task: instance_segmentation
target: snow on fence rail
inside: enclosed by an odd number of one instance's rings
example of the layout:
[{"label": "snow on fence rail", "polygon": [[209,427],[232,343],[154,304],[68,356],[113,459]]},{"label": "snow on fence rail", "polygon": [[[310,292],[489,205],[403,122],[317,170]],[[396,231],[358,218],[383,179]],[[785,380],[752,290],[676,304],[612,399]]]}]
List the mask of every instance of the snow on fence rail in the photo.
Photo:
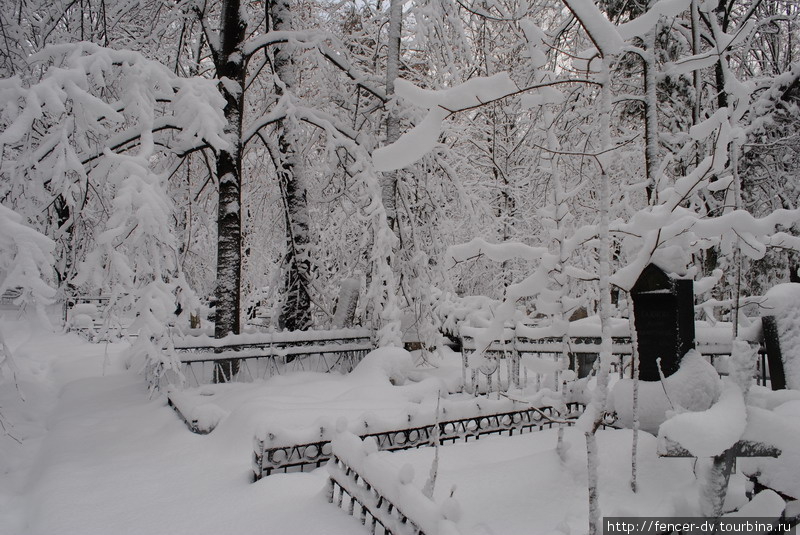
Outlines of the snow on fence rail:
[{"label": "snow on fence rail", "polygon": [[16,307],[16,301],[22,296],[23,292],[22,288],[9,288],[0,295],[0,305],[12,307]]},{"label": "snow on fence rail", "polygon": [[[546,429],[558,424],[554,420],[573,419],[580,415],[586,407],[580,403],[567,403],[565,415],[550,406],[494,413],[481,413],[478,405],[478,413],[460,418],[409,427],[388,429],[360,434],[363,439],[372,437],[380,450],[393,451],[432,446],[435,439],[435,426],[439,425],[439,444],[467,441],[486,435],[506,433],[510,435]],[[289,444],[269,432],[254,439],[253,477],[256,481],[275,472],[303,471],[307,468],[317,468],[330,459],[332,454],[331,437],[323,427],[320,439],[312,442]]]},{"label": "snow on fence rail", "polygon": [[222,338],[216,338],[205,335],[184,337],[175,339],[174,343],[177,350],[204,350],[210,348],[221,348],[262,347],[266,345],[282,345],[293,344],[297,345],[318,343],[322,341],[337,339],[347,339],[370,340],[372,336],[372,330],[365,328],[346,328],[344,329],[296,331],[285,331],[230,334]]},{"label": "snow on fence rail", "polygon": [[[464,328],[461,335],[462,353],[462,380],[466,391],[477,395],[481,392],[506,391],[510,388],[521,388],[524,382],[520,364],[523,356],[530,356],[538,359],[536,366],[542,373],[557,374],[559,370],[556,362],[562,351],[563,343],[561,337],[548,336],[539,338],[531,338],[519,335],[515,330],[505,328],[503,339],[495,340],[487,348],[477,348],[475,339],[477,328]],[[584,336],[572,336],[567,349],[571,359],[586,357],[599,354],[600,337]],[[614,336],[612,340],[612,352],[619,360],[620,371],[624,357],[631,354],[630,337]],[[482,349],[482,364],[476,363],[472,356],[480,349]],[[552,361],[540,360],[544,355],[552,357]],[[503,374],[503,364],[505,364],[505,374]]]},{"label": "snow on fence rail", "polygon": [[[211,383],[217,366],[227,361],[239,360],[239,371],[234,376],[233,381],[246,382],[294,371],[341,372],[350,372],[362,358],[374,348],[371,329],[340,329],[336,330],[294,331],[232,335],[219,339],[203,336],[178,338],[173,345],[181,363],[181,371],[188,387]],[[160,382],[174,382],[178,378],[169,376]]]},{"label": "snow on fence rail", "polygon": [[392,535],[459,535],[458,524],[460,508],[457,501],[451,497],[442,504],[437,503],[423,494],[422,490],[413,485],[413,468],[405,464],[399,471],[376,455],[379,446],[369,439],[363,441],[355,435],[345,432],[336,436],[332,443],[332,462],[328,464],[329,476],[327,495],[329,503],[335,503],[340,509],[346,506],[349,515],[357,515],[363,525],[369,524],[371,534]]},{"label": "snow on fence rail", "polygon": [[[108,338],[118,337],[126,333],[126,327],[130,322],[129,320],[115,321],[120,325],[113,325],[108,316],[108,309],[110,302],[110,296],[73,296],[66,299],[63,305],[63,318],[65,327],[69,331],[78,333],[90,339],[95,339],[98,334],[104,334]],[[107,331],[103,332],[104,327]]]},{"label": "snow on fence rail", "polygon": [[[535,365],[542,373],[555,374],[559,372],[556,362],[562,351],[562,336],[552,336],[550,329],[519,324],[512,328],[505,328],[502,337],[493,341],[488,347],[482,349],[482,359],[475,359],[471,357],[479,351],[476,342],[484,328],[461,326],[460,333],[462,348],[462,379],[465,391],[476,395],[481,392],[506,391],[510,388],[524,386],[520,363],[523,356],[538,358]],[[699,321],[696,330],[696,349],[713,364],[716,357],[730,355],[732,348],[732,339],[729,323],[722,327],[710,327]],[[570,325],[568,353],[571,359],[585,358],[598,354],[601,341],[599,323],[595,324],[583,319]],[[618,360],[617,369],[621,376],[624,369],[624,359],[632,353],[628,320],[616,319],[612,325],[612,353]],[[765,385],[767,380],[762,350],[762,356],[757,380]],[[753,338],[752,343],[760,342]],[[541,359],[549,356],[551,360]]]}]

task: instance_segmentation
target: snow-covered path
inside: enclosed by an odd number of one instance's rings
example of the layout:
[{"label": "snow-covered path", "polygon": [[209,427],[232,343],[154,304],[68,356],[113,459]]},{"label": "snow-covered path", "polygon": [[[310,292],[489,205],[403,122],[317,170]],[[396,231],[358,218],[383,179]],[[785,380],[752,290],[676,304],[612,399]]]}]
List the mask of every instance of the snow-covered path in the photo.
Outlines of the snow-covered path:
[{"label": "snow-covered path", "polygon": [[[236,429],[220,437],[190,434],[162,397],[149,399],[141,376],[122,369],[115,361],[117,351],[112,351],[105,367],[102,347],[55,335],[46,351],[39,336],[13,340],[13,334],[5,337],[18,356],[34,352],[40,355],[34,367],[28,359],[21,358],[20,384],[27,393],[26,401],[2,405],[23,444],[6,450],[5,476],[0,479],[0,535],[82,534],[250,534],[348,534],[357,529],[358,522],[326,502],[322,492],[326,476],[324,469],[312,474],[275,475],[256,484],[249,483],[249,452],[240,450],[252,440],[236,436]],[[3,449],[10,443],[3,437]],[[60,347],[51,343],[60,338]]]},{"label": "snow-covered path", "polygon": [[278,476],[252,486],[249,482],[248,456],[242,456],[211,435],[204,437],[189,433],[161,398],[149,402],[140,377],[127,373],[122,375],[76,380],[65,387],[41,456],[42,465],[50,468],[39,475],[31,497],[36,506],[31,511],[29,533],[69,534],[76,533],[193,533],[346,533],[352,530],[353,520],[327,504],[321,494],[325,474]]}]

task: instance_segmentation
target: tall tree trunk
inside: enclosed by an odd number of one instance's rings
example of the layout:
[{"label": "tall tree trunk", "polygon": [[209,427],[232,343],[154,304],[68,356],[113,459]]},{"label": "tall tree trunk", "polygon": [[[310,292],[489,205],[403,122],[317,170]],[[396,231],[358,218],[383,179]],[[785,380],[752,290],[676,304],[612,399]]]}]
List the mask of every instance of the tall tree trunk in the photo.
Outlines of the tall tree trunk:
[{"label": "tall tree trunk", "polygon": [[[304,330],[310,328],[312,321],[310,291],[311,263],[309,256],[310,233],[308,205],[302,156],[298,148],[300,137],[299,126],[294,118],[289,117],[280,124],[278,131],[278,152],[276,160],[278,180],[284,202],[287,248],[284,284],[286,293],[279,319],[279,326],[289,330]],[[275,73],[283,85],[277,87],[278,94],[290,93],[296,85],[296,70],[293,59],[293,45],[283,44],[275,47],[273,66]],[[273,0],[270,5],[272,31],[292,30],[289,0]]]},{"label": "tall tree trunk", "polygon": [[646,144],[645,159],[647,180],[646,195],[648,203],[653,203],[656,184],[656,174],[658,167],[658,117],[657,112],[658,106],[656,86],[656,35],[658,24],[646,34],[646,50],[643,58],[644,68],[645,103],[645,140]]},{"label": "tall tree trunk", "polygon": [[[386,92],[389,97],[393,96],[395,92],[395,79],[399,76],[401,36],[402,30],[402,0],[391,0],[390,7],[388,29],[388,41],[386,75]],[[389,227],[394,229],[396,220],[396,202],[395,198],[399,171],[383,172],[381,183],[381,193]],[[387,145],[395,142],[400,136],[399,119],[393,104],[389,108],[386,120],[386,141]]]},{"label": "tall tree trunk", "polygon": [[[220,84],[220,89],[226,100],[224,114],[227,121],[225,133],[230,144],[228,148],[219,152],[216,163],[216,172],[219,182],[217,270],[215,337],[220,338],[232,333],[238,334],[240,329],[241,249],[241,173],[243,92],[245,71],[242,55],[238,52],[244,38],[245,24],[240,18],[240,0],[225,0],[222,7],[220,38],[220,46],[215,58],[217,74],[220,80],[227,78],[229,82]],[[238,360],[231,360],[215,369],[215,381],[222,382],[228,381],[238,370]],[[238,85],[238,91],[234,88],[234,84]]]},{"label": "tall tree trunk", "polygon": [[[608,393],[608,381],[610,365],[612,358],[612,343],[610,323],[611,319],[610,254],[611,249],[609,227],[610,197],[610,178],[603,167],[600,179],[600,205],[599,244],[598,248],[600,305],[599,312],[601,328],[601,340],[597,381],[591,402],[594,418],[590,429],[585,431],[587,452],[589,503],[589,535],[597,535],[602,532],[599,502],[598,469],[599,462],[595,434],[602,424]],[[600,126],[601,148],[605,151],[611,147],[611,100],[610,61],[608,57],[602,57],[600,100]],[[606,154],[599,159],[606,159],[600,163],[606,166],[609,162]]]},{"label": "tall tree trunk", "polygon": [[[375,247],[381,249],[380,253],[374,257],[370,276],[381,281],[379,291],[371,296],[376,303],[373,309],[373,327],[377,332],[377,342],[380,347],[389,346],[402,347],[401,322],[401,313],[397,303],[398,281],[402,276],[395,277],[395,273],[399,272],[397,249],[399,231],[396,207],[397,184],[400,170],[384,173],[380,178],[381,194],[381,201],[384,207],[386,228],[381,228],[384,222],[374,221],[375,229],[373,238]],[[389,96],[394,95],[394,82],[399,75],[402,20],[402,0],[391,0],[389,17],[386,77],[386,91]],[[387,144],[393,143],[400,137],[399,128],[399,119],[391,101],[386,121],[387,135]]]}]

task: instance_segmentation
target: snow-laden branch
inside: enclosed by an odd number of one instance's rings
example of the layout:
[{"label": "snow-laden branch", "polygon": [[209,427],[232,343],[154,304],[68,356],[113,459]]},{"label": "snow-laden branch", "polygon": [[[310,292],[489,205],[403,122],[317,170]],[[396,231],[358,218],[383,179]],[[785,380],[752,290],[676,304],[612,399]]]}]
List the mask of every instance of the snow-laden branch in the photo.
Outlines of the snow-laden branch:
[{"label": "snow-laden branch", "polygon": [[446,254],[447,258],[445,267],[449,269],[458,263],[482,256],[485,256],[496,262],[503,262],[517,258],[529,261],[538,261],[548,252],[546,247],[533,247],[520,242],[491,243],[481,238],[475,238],[468,242],[448,247]]},{"label": "snow-laden branch", "polygon": [[389,98],[384,90],[376,86],[361,72],[354,67],[347,56],[342,52],[324,44],[319,44],[317,47],[321,54],[335,66],[344,72],[357,85],[367,91],[380,100],[385,103],[389,101]]},{"label": "snow-laden branch", "polygon": [[[535,90],[551,90],[554,86],[577,83],[597,84],[597,81],[589,79],[560,79],[534,84],[521,88],[512,81],[506,71],[489,77],[476,77],[452,88],[440,90],[429,90],[420,88],[409,82],[401,79],[395,81],[395,93],[419,107],[430,110],[425,118],[411,130],[402,135],[396,142],[373,151],[373,160],[376,170],[382,172],[393,171],[412,164],[434,149],[442,129],[442,122],[451,115],[467,111],[507,98]],[[529,101],[530,106],[543,104],[547,102],[546,98],[537,102]]]},{"label": "snow-laden branch", "polygon": [[600,10],[593,0],[564,0],[562,1],[578,20],[597,49],[601,56],[610,56],[619,54],[623,48],[624,42],[616,26],[612,24]]},{"label": "snow-laden branch", "polygon": [[280,103],[284,100],[282,98],[277,105],[267,113],[253,121],[242,133],[242,144],[246,145],[258,134],[260,130],[270,125],[283,120],[286,116],[286,107]]},{"label": "snow-laden branch", "polygon": [[690,7],[691,0],[660,0],[651,7],[648,11],[636,18],[617,27],[617,31],[622,38],[626,40],[636,37],[642,37],[655,26],[661,17],[669,19],[673,18]]},{"label": "snow-laden branch", "polygon": [[[10,120],[0,135],[0,146],[17,144],[28,137],[38,122],[67,115],[80,118],[84,133],[92,132],[105,141],[100,149],[90,152],[86,151],[78,156],[82,164],[88,164],[98,158],[107,147],[116,150],[139,139],[143,133],[143,123],[132,121],[142,109],[155,108],[156,101],[165,108],[164,114],[151,122],[148,132],[171,130],[177,132],[170,146],[177,152],[185,152],[206,144],[218,149],[228,146],[223,131],[225,122],[222,112],[225,102],[217,90],[215,82],[202,78],[181,78],[162,65],[132,51],[107,49],[91,43],[80,43],[75,45],[52,45],[32,56],[32,60],[54,65],[39,82],[27,88],[16,78],[4,80],[0,85],[0,96],[5,104]],[[32,137],[37,140],[33,154],[38,166],[64,138],[62,128],[45,128],[46,134]],[[104,100],[102,90],[118,84],[120,91],[119,99],[111,103]],[[128,127],[116,132],[115,125]],[[86,143],[77,143],[78,148]]]},{"label": "snow-laden branch", "polygon": [[246,41],[242,47],[242,52],[247,58],[256,52],[265,47],[278,44],[289,43],[311,47],[317,46],[318,43],[325,40],[327,36],[324,32],[316,31],[284,30],[275,30],[254,37]]},{"label": "snow-laden branch", "polygon": [[399,169],[419,160],[434,147],[442,128],[442,121],[454,111],[480,105],[492,100],[515,93],[519,89],[506,72],[486,78],[474,78],[452,88],[438,91],[422,89],[405,80],[399,79],[395,81],[395,93],[418,106],[429,110],[427,116],[415,127],[392,144],[374,151],[373,158],[376,170],[383,172]]}]

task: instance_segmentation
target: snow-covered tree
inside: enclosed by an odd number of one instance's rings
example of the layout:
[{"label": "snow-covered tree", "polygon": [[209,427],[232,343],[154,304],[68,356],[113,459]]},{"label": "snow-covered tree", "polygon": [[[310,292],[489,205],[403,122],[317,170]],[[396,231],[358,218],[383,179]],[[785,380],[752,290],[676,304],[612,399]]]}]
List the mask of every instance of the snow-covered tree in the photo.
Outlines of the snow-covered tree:
[{"label": "snow-covered tree", "polygon": [[11,290],[22,290],[15,300],[16,304],[33,306],[40,320],[47,326],[50,322],[46,315],[45,307],[54,302],[56,292],[52,285],[54,259],[53,254],[55,247],[53,241],[25,224],[21,215],[0,204],[0,296]]},{"label": "snow-covered tree", "polygon": [[[71,259],[79,273],[67,280],[68,284],[109,293],[111,301],[105,327],[110,328],[135,315],[134,328],[140,333],[132,352],[155,364],[172,357],[162,354],[177,305],[176,291],[181,287],[186,300],[192,292],[179,272],[174,227],[174,210],[167,191],[167,178],[188,153],[206,145],[219,150],[228,144],[222,137],[221,99],[212,82],[201,78],[180,78],[161,64],[132,51],[117,51],[88,43],[49,46],[33,57],[43,68],[41,80],[27,84],[17,77],[5,81],[3,97],[5,127],[0,139],[6,158],[2,170],[6,194],[13,205],[30,214],[31,223],[56,236],[70,235],[59,254],[75,254]],[[63,203],[68,217],[51,222],[46,215],[54,203]],[[35,220],[39,213],[45,213],[43,220]]]}]

